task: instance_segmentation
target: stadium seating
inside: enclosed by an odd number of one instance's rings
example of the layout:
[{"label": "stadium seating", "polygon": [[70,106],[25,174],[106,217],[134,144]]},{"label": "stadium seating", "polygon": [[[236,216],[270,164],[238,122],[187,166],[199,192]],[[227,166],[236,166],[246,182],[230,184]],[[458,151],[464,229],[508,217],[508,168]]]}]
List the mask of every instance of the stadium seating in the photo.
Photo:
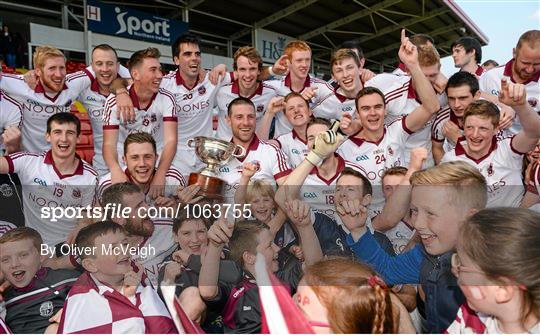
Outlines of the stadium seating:
[{"label": "stadium seating", "polygon": [[91,126],[90,121],[87,114],[78,112],[78,110],[74,105],[72,108],[72,113],[80,119],[81,123],[81,134],[77,143],[76,152],[82,159],[91,164],[93,159],[94,151],[94,147],[92,130]]}]

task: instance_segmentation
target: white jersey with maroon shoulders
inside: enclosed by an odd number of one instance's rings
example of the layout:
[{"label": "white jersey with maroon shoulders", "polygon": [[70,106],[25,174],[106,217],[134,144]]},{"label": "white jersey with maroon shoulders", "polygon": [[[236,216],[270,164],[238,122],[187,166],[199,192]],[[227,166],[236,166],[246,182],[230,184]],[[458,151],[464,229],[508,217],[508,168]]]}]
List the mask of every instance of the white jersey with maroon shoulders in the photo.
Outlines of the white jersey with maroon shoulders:
[{"label": "white jersey with maroon shoulders", "polygon": [[385,201],[381,186],[383,182],[381,178],[384,171],[388,168],[396,166],[404,166],[404,149],[408,138],[412,132],[406,128],[405,116],[395,121],[388,126],[385,126],[383,135],[377,142],[373,142],[351,136],[338,148],[337,152],[347,161],[361,166],[365,171],[365,175],[369,179],[373,186],[373,194],[372,201],[369,208],[372,213],[371,217],[377,214],[382,210]]},{"label": "white jersey with maroon shoulders", "polygon": [[167,257],[171,255],[173,251],[177,248],[177,244],[173,237],[174,235],[172,230],[173,224],[172,219],[153,219],[154,230],[151,236],[144,239],[142,243],[139,245],[140,249],[146,251],[133,256],[131,260],[143,266],[144,272],[154,287],[154,288],[158,288],[158,278],[160,266]]},{"label": "white jersey with maroon shoulders", "polygon": [[291,132],[283,134],[276,138],[280,148],[283,152],[287,158],[290,166],[293,169],[301,163],[309,152],[310,151],[307,146],[307,142],[303,141],[298,135],[294,129]]},{"label": "white jersey with maroon shoulders", "polygon": [[[510,82],[516,82],[512,76],[512,69],[514,58],[504,65],[492,69],[485,72],[479,79],[479,86],[481,91],[498,96],[501,88],[501,79],[504,78]],[[538,71],[528,80],[524,83],[527,96],[527,102],[536,112],[540,114],[540,71]],[[522,128],[517,114],[513,124],[509,129],[512,134],[517,134]]]},{"label": "white jersey with maroon shoulders", "polygon": [[87,163],[80,159],[77,167],[73,174],[63,175],[58,171],[53,159],[51,150],[40,154],[24,152],[16,153],[6,156],[9,167],[9,173],[17,173],[20,179],[22,187],[24,213],[26,226],[36,229],[43,238],[44,243],[53,246],[66,240],[67,235],[77,226],[77,218],[69,218],[65,216],[52,223],[51,218],[42,217],[43,210],[48,211],[53,207],[84,207],[92,205],[97,183],[97,172]]},{"label": "white jersey with maroon shoulders", "polygon": [[[218,110],[218,120],[217,137],[224,140],[229,140],[232,136],[232,131],[226,121],[228,108],[231,101],[239,97],[240,97],[240,88],[237,80],[219,87],[216,97],[216,103]],[[265,113],[270,100],[278,94],[275,88],[263,82],[259,82],[256,90],[252,96],[246,98],[252,101],[255,106],[257,126],[259,124]]]},{"label": "white jersey with maroon shoulders", "polygon": [[72,104],[83,90],[90,86],[91,81],[85,72],[81,71],[67,75],[63,89],[54,96],[47,94],[40,81],[33,90],[24,81],[22,75],[3,74],[0,84],[0,88],[6,96],[17,102],[21,105],[22,113],[22,145],[25,150],[31,152],[40,152],[51,147],[45,138],[47,119],[54,114],[61,112],[70,112]]},{"label": "white jersey with maroon shoulders", "polygon": [[329,94],[311,108],[315,117],[319,117],[324,118],[330,120],[339,120],[346,113],[353,116],[356,109],[355,98],[349,98],[339,92],[341,92],[339,85],[333,92],[332,94]]},{"label": "white jersey with maroon shoulders", "polygon": [[474,74],[478,77],[476,78],[479,78],[487,71],[480,65],[479,64]]},{"label": "white jersey with maroon shoulders", "polygon": [[[384,122],[388,125],[397,119],[409,114],[421,104],[412,84],[412,79],[408,76],[383,73],[376,76],[366,83],[366,87],[372,86],[381,90],[385,96],[387,114]],[[434,116],[427,122],[425,126],[411,135],[407,141],[405,149],[405,157],[404,166],[408,166],[410,158],[410,151],[415,148],[422,147],[428,149],[428,159],[424,162],[424,167],[434,166],[434,162],[431,151],[431,126],[436,116]],[[441,107],[447,106],[446,94],[436,94]]]},{"label": "white jersey with maroon shoulders", "polygon": [[164,76],[161,83],[161,87],[173,94],[176,106],[178,121],[178,145],[176,154],[172,165],[177,168],[185,175],[189,175],[189,173],[199,170],[206,165],[200,161],[195,154],[194,149],[187,146],[187,141],[197,136],[204,136],[211,137],[213,133],[213,108],[215,104],[215,97],[219,87],[230,82],[230,75],[226,75],[222,82],[216,86],[211,83],[207,73],[203,79],[198,78],[196,84],[191,88],[187,86],[182,77],[178,69]]},{"label": "white jersey with maroon shoulders", "polygon": [[[103,129],[104,107],[108,94],[106,95],[101,94],[99,84],[96,79],[96,75],[91,66],[90,66],[83,70],[90,80],[91,82],[90,86],[83,90],[79,95],[77,99],[86,108],[91,125],[94,150],[94,153],[92,165],[100,176],[105,174],[108,172],[108,168],[104,160],[102,152],[103,142]],[[129,78],[130,76],[129,71],[124,67],[120,65],[118,76],[124,78]]]},{"label": "white jersey with maroon shoulders", "polygon": [[[166,173],[165,184],[164,197],[170,197],[175,196],[179,186],[186,186],[186,181],[180,171],[173,167],[170,167]],[[98,186],[96,192],[96,198],[100,203],[102,198],[103,193],[106,189],[112,185],[111,180],[111,172],[99,177]],[[136,184],[127,168],[123,169],[127,177],[129,182]],[[149,205],[153,205],[153,199],[150,199],[150,197],[146,196],[146,200]]]},{"label": "white jersey with maroon shoulders", "polygon": [[[5,129],[11,126],[15,126],[20,129],[22,125],[22,117],[21,104],[12,98],[5,96],[0,89],[0,136],[4,131]],[[0,143],[0,156],[4,148],[3,143]]]},{"label": "white jersey with maroon shoulders", "polygon": [[338,154],[334,154],[338,161],[336,172],[331,178],[327,179],[319,175],[318,170],[315,166],[306,178],[300,190],[299,198],[309,204],[313,212],[319,212],[328,216],[333,219],[335,219],[335,210],[334,199],[336,184],[337,180],[345,168],[349,167],[365,175],[367,174],[365,170],[362,166],[346,161]]},{"label": "white jersey with maroon shoulders", "polygon": [[103,130],[112,129],[119,129],[117,149],[118,156],[120,162],[123,155],[123,145],[128,135],[132,133],[142,132],[146,132],[152,135],[156,142],[156,148],[158,153],[162,152],[164,145],[164,122],[177,122],[177,114],[173,95],[169,92],[160,88],[158,92],[153,96],[151,101],[147,107],[143,109],[139,104],[139,100],[133,86],[129,86],[129,95],[134,106],[135,120],[126,124],[120,121],[117,116],[116,97],[112,95],[108,97],[105,106],[105,110],[103,126]]},{"label": "white jersey with maroon shoulders", "polygon": [[505,206],[506,207],[517,207],[519,206],[525,190],[521,176],[524,153],[520,153],[513,147],[512,142],[515,137],[509,137],[502,139],[498,139],[494,136],[489,152],[483,157],[479,159],[475,159],[469,156],[465,150],[466,142],[465,138],[461,138],[456,145],[455,149],[448,152],[443,156],[442,162],[457,161],[464,161],[477,168],[486,179],[488,187],[488,200],[487,207]]},{"label": "white jersey with maroon shoulders", "polygon": [[275,145],[265,141],[260,140],[255,135],[248,148],[244,157],[240,158],[233,157],[225,164],[220,167],[219,172],[219,177],[227,183],[225,195],[226,202],[232,203],[234,199],[234,195],[238,187],[239,181],[241,177],[242,169],[244,162],[250,162],[259,165],[259,169],[251,179],[253,180],[264,179],[272,182],[288,175],[291,171],[286,157],[280,149]]},{"label": "white jersey with maroon shoulders", "polygon": [[[454,149],[455,148],[455,144],[444,136],[443,131],[444,124],[449,121],[451,121],[459,127],[460,133],[460,137],[464,136],[464,131],[463,126],[459,124],[459,121],[457,117],[450,108],[447,106],[439,112],[436,116],[435,120],[432,125],[431,132],[431,139],[436,142],[443,143],[443,149],[445,153]],[[512,136],[512,133],[507,129],[500,129],[496,135],[497,139],[500,139]]]},{"label": "white jersey with maroon shoulders", "polygon": [[446,138],[443,133],[443,127],[447,121],[451,121],[459,127],[462,137],[463,135],[463,127],[461,126],[457,117],[448,106],[441,110],[436,116],[431,128],[431,139],[436,142],[443,143],[443,149],[445,153],[454,149],[456,144]]},{"label": "white jersey with maroon shoulders", "polygon": [[[308,74],[304,82],[303,88],[297,93],[301,93],[305,89],[309,87],[316,88],[316,96],[309,101],[310,108],[312,108],[326,97],[333,93],[333,88],[325,81],[312,76]],[[278,96],[285,96],[292,92],[291,84],[292,85],[290,74],[286,76],[275,80],[266,81],[266,83],[276,88]],[[292,127],[283,113],[278,113],[275,118],[275,127],[274,138],[291,131]]]}]

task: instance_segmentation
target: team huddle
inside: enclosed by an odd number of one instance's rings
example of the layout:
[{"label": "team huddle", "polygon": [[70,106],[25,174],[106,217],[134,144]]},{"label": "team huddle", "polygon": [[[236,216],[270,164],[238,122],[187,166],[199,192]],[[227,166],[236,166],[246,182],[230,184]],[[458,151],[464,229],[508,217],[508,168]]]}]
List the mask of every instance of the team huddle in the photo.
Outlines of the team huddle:
[{"label": "team huddle", "polygon": [[[333,53],[330,62],[332,80],[328,82],[310,75],[312,52],[308,44],[299,40],[288,43],[276,63],[267,68],[255,47],[240,47],[234,55],[233,70],[222,64],[209,71],[202,69],[199,38],[189,32],[179,37],[171,47],[176,70],[163,75],[158,49],[150,48],[132,53],[126,68],[119,63],[115,49],[105,43],[92,49],[92,64],[82,71],[66,74],[66,58],[58,48],[39,46],[33,56],[34,69],[23,75],[0,74],[0,175],[11,180],[24,216],[23,225],[0,220],[0,333],[283,333],[540,333],[540,30],[529,30],[519,37],[510,61],[492,68],[481,66],[482,49],[473,37],[461,37],[450,47],[457,71],[447,79],[440,71],[440,58],[431,36],[421,34],[407,37],[403,29],[398,55],[399,64],[393,72],[377,74],[365,68],[362,48],[351,40]],[[221,197],[206,197],[199,185],[189,183],[190,176],[206,167],[190,141],[201,135],[235,144],[241,151],[219,165],[218,177],[226,183]],[[82,127],[80,117],[70,111],[76,100],[84,106],[91,125],[94,153],[91,163],[76,154]],[[0,203],[3,212],[16,210]]]}]

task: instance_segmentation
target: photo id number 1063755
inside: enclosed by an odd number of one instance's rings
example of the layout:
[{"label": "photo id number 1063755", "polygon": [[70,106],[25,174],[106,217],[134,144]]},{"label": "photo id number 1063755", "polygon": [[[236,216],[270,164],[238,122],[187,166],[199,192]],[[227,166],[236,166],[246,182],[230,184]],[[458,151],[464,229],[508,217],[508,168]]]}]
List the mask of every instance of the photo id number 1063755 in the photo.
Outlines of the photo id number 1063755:
[{"label": "photo id number 1063755", "polygon": [[217,219],[223,217],[229,217],[230,214],[235,219],[249,219],[252,215],[251,208],[251,204],[189,204],[184,206],[187,215],[187,219],[198,219],[202,218],[207,219]]}]

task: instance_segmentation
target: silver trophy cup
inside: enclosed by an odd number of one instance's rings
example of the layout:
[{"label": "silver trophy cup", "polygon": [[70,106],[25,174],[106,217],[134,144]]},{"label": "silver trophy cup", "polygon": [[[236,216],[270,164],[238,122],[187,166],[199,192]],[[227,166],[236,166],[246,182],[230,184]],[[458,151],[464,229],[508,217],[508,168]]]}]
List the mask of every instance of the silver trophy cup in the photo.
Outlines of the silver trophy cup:
[{"label": "silver trophy cup", "polygon": [[209,198],[222,199],[225,186],[225,182],[219,178],[219,167],[227,162],[232,157],[243,157],[246,153],[244,148],[229,142],[208,137],[201,136],[188,140],[187,144],[189,148],[194,148],[196,154],[201,161],[208,165],[197,173],[191,173],[189,179],[189,185],[198,184],[201,188],[199,194]]}]

